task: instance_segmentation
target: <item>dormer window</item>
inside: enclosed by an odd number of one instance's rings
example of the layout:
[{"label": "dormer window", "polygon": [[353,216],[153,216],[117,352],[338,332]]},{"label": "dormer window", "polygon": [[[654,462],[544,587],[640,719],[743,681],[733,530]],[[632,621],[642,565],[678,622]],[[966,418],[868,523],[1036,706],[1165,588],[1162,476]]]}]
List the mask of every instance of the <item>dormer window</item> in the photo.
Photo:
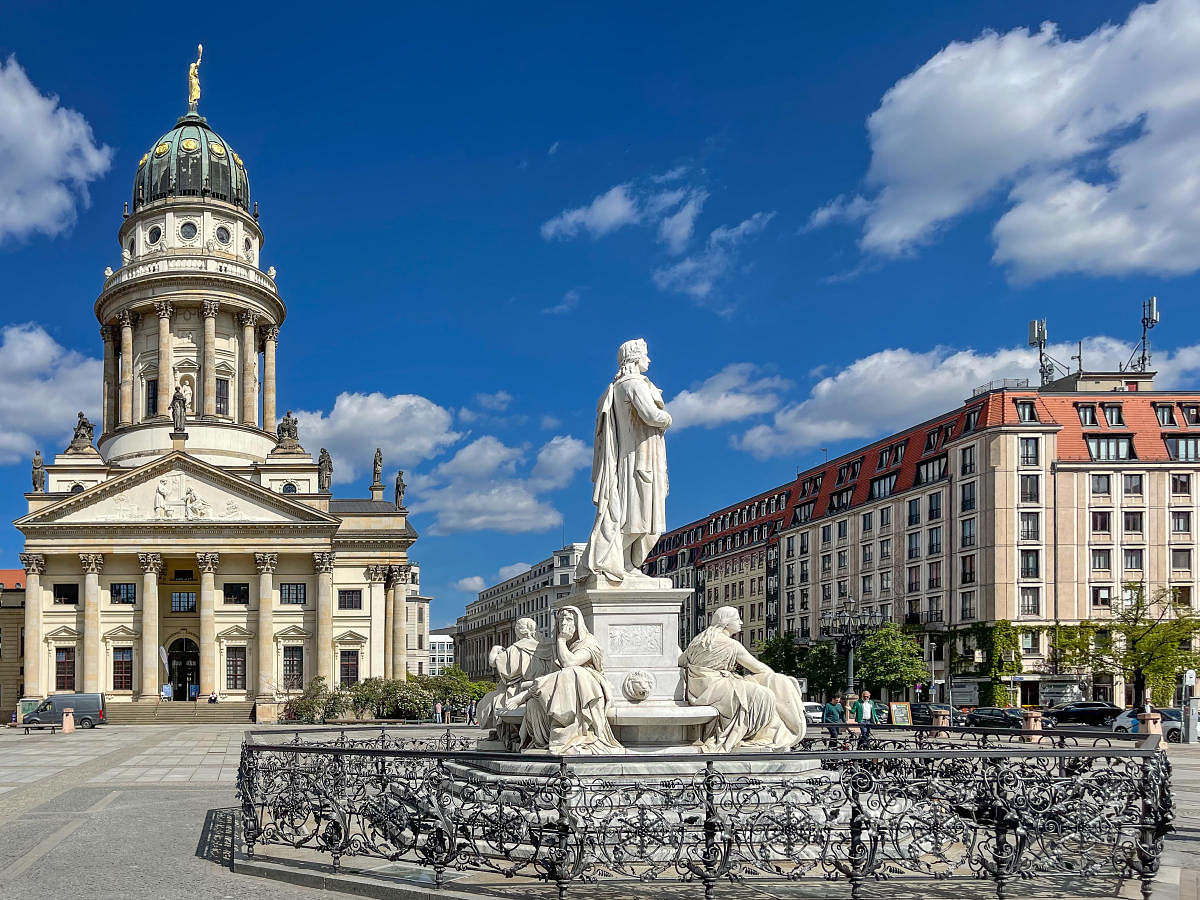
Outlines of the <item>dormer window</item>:
[{"label": "dormer window", "polygon": [[932,429],[927,433],[923,452],[927,453],[936,449],[938,444],[938,433],[937,429]]},{"label": "dormer window", "polygon": [[1085,427],[1097,427],[1096,409],[1094,405],[1088,404],[1083,405],[1079,405],[1077,409],[1081,425]]},{"label": "dormer window", "polygon": [[900,443],[894,447],[893,452],[892,464],[896,465],[900,464],[904,457],[906,447],[906,443]]},{"label": "dormer window", "polygon": [[877,464],[877,471],[884,469],[890,464],[891,448],[884,448],[879,452]]},{"label": "dormer window", "polygon": [[1156,416],[1161,427],[1171,427],[1177,425],[1172,407],[1168,405],[1159,405],[1155,407],[1156,411]]},{"label": "dormer window", "polygon": [[1196,425],[1200,425],[1200,406],[1196,405],[1184,405],[1183,409],[1184,420],[1188,426]]},{"label": "dormer window", "polygon": [[1105,404],[1103,407],[1106,420],[1109,426],[1116,427],[1125,425],[1123,418],[1122,407],[1118,404]]},{"label": "dormer window", "polygon": [[1019,422],[1029,422],[1034,423],[1038,422],[1035,405],[1033,401],[1016,401],[1016,409]]},{"label": "dormer window", "polygon": [[975,430],[980,413],[980,408],[976,407],[965,414],[963,426],[963,432],[966,433]]}]

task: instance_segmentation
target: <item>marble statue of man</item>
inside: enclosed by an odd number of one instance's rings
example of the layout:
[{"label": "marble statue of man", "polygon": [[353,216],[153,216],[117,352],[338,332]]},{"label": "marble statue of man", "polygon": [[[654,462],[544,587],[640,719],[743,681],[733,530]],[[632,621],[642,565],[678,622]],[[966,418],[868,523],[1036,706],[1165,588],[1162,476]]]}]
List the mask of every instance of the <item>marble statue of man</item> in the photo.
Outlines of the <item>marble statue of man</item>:
[{"label": "marble statue of man", "polygon": [[328,492],[331,486],[333,471],[333,465],[331,457],[326,448],[321,448],[319,454],[317,466],[318,470],[318,489],[323,492]]},{"label": "marble statue of man", "polygon": [[666,530],[665,507],[668,485],[664,432],[673,422],[663,403],[662,393],[646,376],[650,361],[645,340],[637,339],[622,343],[618,355],[619,370],[599,402],[596,420],[592,477],[596,518],[575,574],[579,581],[596,575],[596,587],[619,586],[624,582],[645,579],[639,569],[662,532]]},{"label": "marble statue of man", "polygon": [[46,472],[43,459],[39,448],[35,453],[32,462],[32,486],[34,492],[45,492]]},{"label": "marble statue of man", "polygon": [[395,497],[394,501],[397,508],[403,507],[404,503],[404,498],[407,485],[404,479],[404,470],[398,470],[395,483]]},{"label": "marble statue of man", "polygon": [[187,407],[187,400],[181,388],[177,384],[170,405],[170,410],[173,423],[173,430],[178,433],[185,431],[186,425],[185,419]]},{"label": "marble statue of man", "polygon": [[381,448],[377,448],[373,460],[373,484],[382,486],[382,479],[383,457]]}]

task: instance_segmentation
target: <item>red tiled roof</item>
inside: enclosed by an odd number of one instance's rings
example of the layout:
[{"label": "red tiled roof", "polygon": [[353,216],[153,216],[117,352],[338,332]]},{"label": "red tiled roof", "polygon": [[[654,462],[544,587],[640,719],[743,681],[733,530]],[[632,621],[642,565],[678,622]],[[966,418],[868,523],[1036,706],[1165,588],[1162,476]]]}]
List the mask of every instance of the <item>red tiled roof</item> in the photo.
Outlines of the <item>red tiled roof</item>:
[{"label": "red tiled roof", "polygon": [[0,585],[5,589],[22,589],[25,587],[26,573],[22,567],[15,569],[0,569]]}]

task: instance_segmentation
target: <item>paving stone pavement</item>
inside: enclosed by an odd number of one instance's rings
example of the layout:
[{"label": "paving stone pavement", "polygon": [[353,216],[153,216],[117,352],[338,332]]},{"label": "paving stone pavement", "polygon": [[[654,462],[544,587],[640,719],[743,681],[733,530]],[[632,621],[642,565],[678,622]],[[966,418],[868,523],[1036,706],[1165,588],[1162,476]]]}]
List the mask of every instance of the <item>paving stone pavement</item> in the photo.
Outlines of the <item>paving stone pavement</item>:
[{"label": "paving stone pavement", "polygon": [[[332,897],[321,891],[236,875],[229,871],[236,776],[244,725],[191,725],[187,726],[107,726],[70,735],[22,734],[14,729],[0,729],[0,898],[120,897],[135,900],[154,898],[254,898]],[[1168,838],[1161,871],[1154,888],[1154,900],[1200,900],[1200,745],[1170,745],[1176,800],[1176,832]],[[955,883],[955,900],[995,897],[988,882]],[[1140,896],[1133,881],[1112,896]],[[907,897],[911,893],[888,884],[882,894]],[[674,893],[664,885],[664,898]],[[1011,895],[1024,896],[1018,887]]]}]

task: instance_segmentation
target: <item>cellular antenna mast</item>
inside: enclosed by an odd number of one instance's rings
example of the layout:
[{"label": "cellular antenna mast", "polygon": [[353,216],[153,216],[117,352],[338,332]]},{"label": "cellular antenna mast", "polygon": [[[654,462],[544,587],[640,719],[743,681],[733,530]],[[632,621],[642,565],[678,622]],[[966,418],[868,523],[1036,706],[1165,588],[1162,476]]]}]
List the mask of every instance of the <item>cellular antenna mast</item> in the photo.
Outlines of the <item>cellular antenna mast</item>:
[{"label": "cellular antenna mast", "polygon": [[1153,296],[1142,303],[1142,331],[1141,340],[1123,369],[1130,371],[1146,372],[1150,369],[1151,357],[1151,346],[1149,338],[1149,332],[1160,320],[1157,304],[1157,298]]},{"label": "cellular antenna mast", "polygon": [[1028,346],[1038,348],[1038,357],[1040,380],[1041,386],[1045,386],[1059,377],[1057,370],[1061,370],[1063,375],[1070,374],[1068,368],[1056,360],[1046,351],[1047,339],[1046,319],[1036,320],[1029,321],[1029,329]]}]

